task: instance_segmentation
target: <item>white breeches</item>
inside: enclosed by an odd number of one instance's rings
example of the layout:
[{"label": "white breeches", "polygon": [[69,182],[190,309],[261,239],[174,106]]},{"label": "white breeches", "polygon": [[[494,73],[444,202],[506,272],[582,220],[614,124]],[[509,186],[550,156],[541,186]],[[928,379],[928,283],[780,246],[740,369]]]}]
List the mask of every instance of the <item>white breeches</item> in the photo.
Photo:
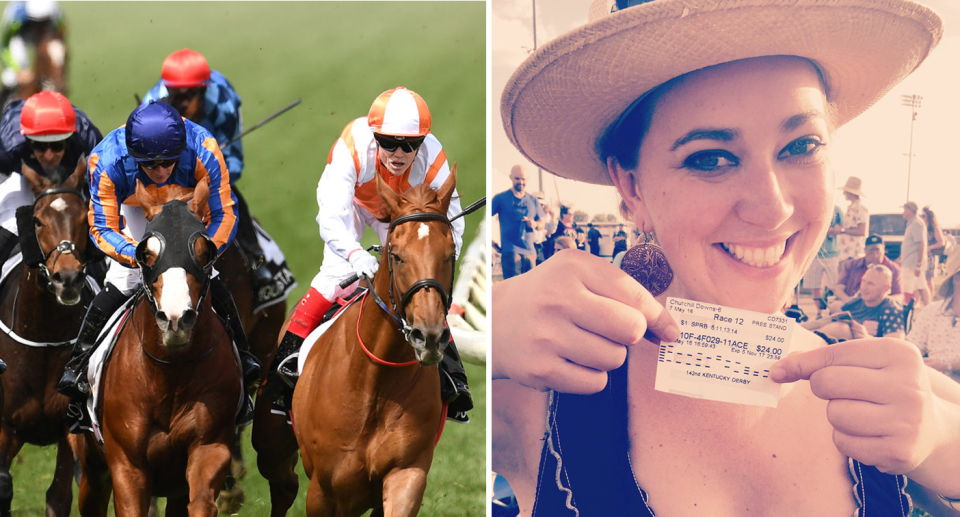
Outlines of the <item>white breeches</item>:
[{"label": "white breeches", "polygon": [[[352,267],[348,261],[325,247],[321,266],[319,271],[311,281],[311,287],[317,291],[327,300],[332,302],[338,298],[352,293],[357,288],[357,281],[344,289],[339,286],[340,282],[350,277],[354,272]],[[389,224],[378,221],[374,216],[367,211],[356,206],[353,215],[347,229],[356,241],[360,241],[367,227],[374,229],[382,245],[385,240],[389,226]]]},{"label": "white breeches", "polygon": [[18,234],[17,224],[15,215],[16,209],[22,206],[30,205],[33,202],[34,196],[26,179],[20,173],[9,173],[0,183],[0,226],[14,234]]}]

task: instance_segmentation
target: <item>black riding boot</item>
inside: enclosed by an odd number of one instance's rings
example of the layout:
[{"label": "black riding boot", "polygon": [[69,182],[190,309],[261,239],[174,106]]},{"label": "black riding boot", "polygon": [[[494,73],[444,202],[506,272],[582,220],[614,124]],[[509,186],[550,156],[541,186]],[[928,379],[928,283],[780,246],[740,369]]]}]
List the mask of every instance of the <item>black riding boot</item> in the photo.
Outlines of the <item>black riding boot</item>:
[{"label": "black riding boot", "polygon": [[460,423],[469,423],[469,418],[467,414],[474,407],[465,372],[457,349],[452,339],[446,348],[443,358],[439,364],[439,368],[441,384],[441,399],[449,404],[447,414],[448,418]]},{"label": "black riding boot", "polygon": [[263,394],[271,400],[272,412],[285,415],[289,411],[294,389],[299,376],[297,369],[297,364],[295,360],[283,362],[293,354],[298,352],[305,338],[298,336],[288,330],[284,335],[279,345],[273,361],[273,365]]},{"label": "black riding boot", "polygon": [[215,311],[226,321],[226,327],[231,338],[237,346],[242,366],[244,385],[248,394],[255,392],[259,385],[261,377],[261,365],[255,356],[251,353],[237,308],[231,294],[217,277],[211,280],[210,292],[212,296],[211,301]]},{"label": "black riding boot", "polygon": [[59,392],[74,398],[84,398],[89,390],[89,386],[84,379],[84,374],[89,358],[99,343],[97,339],[110,316],[120,308],[129,298],[112,284],[108,283],[96,296],[92,301],[87,313],[84,318],[77,340],[74,345],[69,359],[64,368],[64,372],[56,388]]},{"label": "black riding boot", "polygon": [[247,203],[236,187],[231,186],[237,198],[238,223],[235,241],[246,258],[255,290],[261,285],[270,282],[272,278],[268,269],[261,267],[265,259],[263,251],[259,244],[255,227]]}]

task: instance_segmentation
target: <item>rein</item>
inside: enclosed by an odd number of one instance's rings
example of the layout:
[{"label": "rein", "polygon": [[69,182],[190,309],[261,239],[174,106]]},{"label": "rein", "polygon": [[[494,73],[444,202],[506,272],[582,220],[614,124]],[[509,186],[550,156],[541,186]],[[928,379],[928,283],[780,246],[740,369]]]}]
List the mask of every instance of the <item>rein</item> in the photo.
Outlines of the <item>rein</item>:
[{"label": "rein", "polygon": [[[357,339],[362,349],[371,360],[382,365],[394,367],[401,367],[412,366],[419,363],[416,359],[407,362],[399,363],[390,362],[379,358],[372,353],[365,345],[360,334],[360,322],[363,312],[363,308],[367,293],[363,293],[360,301],[361,309],[357,319],[356,330]],[[372,285],[371,288],[366,292],[373,292]],[[378,295],[374,294],[375,299],[379,299]],[[386,312],[395,318],[397,318],[390,313]],[[385,309],[385,307],[381,305],[381,308]]]}]

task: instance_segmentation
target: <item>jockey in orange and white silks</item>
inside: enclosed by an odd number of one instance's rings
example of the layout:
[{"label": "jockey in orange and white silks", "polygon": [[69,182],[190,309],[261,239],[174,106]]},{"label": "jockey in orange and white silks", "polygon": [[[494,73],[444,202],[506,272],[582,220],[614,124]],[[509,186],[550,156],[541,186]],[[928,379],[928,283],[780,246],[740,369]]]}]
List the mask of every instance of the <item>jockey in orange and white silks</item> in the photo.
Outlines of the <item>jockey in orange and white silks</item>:
[{"label": "jockey in orange and white silks", "polygon": [[[306,337],[320,322],[323,316],[337,298],[350,294],[357,288],[357,282],[342,289],[339,284],[354,274],[372,277],[379,267],[379,260],[361,246],[360,240],[367,227],[373,228],[383,244],[390,224],[376,220],[382,201],[377,192],[376,176],[378,172],[388,186],[399,194],[412,187],[426,183],[437,190],[451,174],[440,140],[430,133],[431,116],[426,103],[416,92],[399,86],[381,94],[374,102],[367,116],[358,118],[348,123],[332,148],[317,187],[319,233],[325,244],[323,260],[319,271],[312,281],[310,289],[297,305],[279,349],[275,365],[298,349]],[[461,217],[452,223],[453,235],[458,256],[461,247],[464,223]],[[447,217],[461,213],[460,195],[454,190]],[[457,392],[469,395],[464,375],[461,386],[457,385]]]}]

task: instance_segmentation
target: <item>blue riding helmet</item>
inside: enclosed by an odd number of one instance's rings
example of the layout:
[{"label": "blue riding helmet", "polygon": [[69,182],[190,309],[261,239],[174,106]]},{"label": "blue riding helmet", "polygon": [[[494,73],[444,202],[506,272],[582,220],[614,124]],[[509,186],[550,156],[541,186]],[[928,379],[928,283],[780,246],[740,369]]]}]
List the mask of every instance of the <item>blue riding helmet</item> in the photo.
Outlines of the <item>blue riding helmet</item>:
[{"label": "blue riding helmet", "polygon": [[186,132],[184,123],[182,118],[175,108],[163,102],[151,101],[137,107],[130,115],[126,123],[125,138],[128,151],[138,162],[158,160],[165,160],[177,158],[186,147]]}]

